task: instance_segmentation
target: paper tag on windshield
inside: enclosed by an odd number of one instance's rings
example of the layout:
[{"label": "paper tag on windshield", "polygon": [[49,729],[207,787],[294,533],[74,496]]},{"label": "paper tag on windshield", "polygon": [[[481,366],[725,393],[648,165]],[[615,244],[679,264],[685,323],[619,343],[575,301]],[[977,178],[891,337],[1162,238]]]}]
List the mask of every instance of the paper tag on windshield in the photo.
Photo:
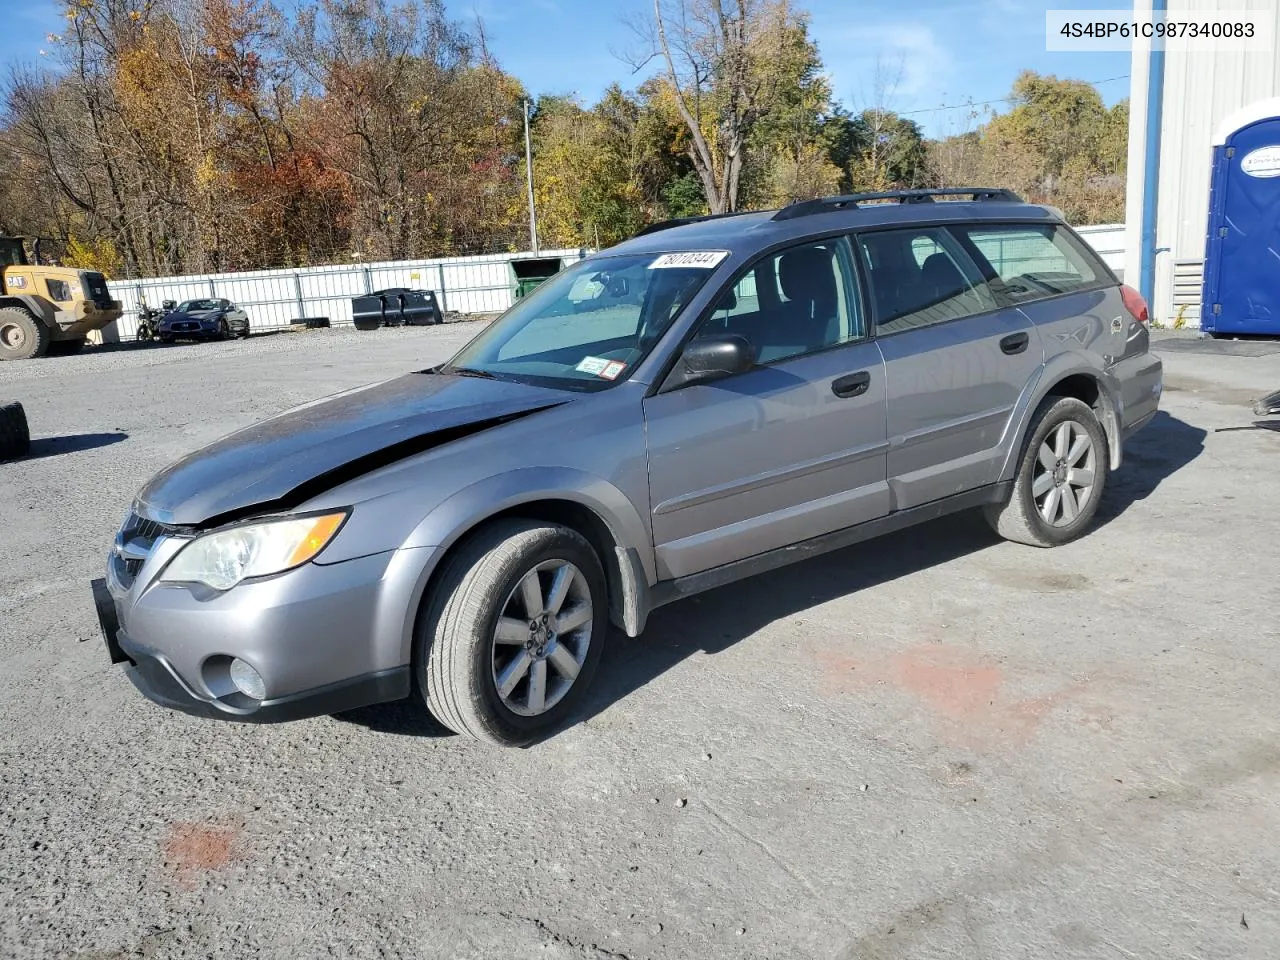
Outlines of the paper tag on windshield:
[{"label": "paper tag on windshield", "polygon": [[610,362],[597,374],[602,378],[610,380],[616,379],[622,372],[625,368],[626,364],[620,361],[615,360]]},{"label": "paper tag on windshield", "polygon": [[575,368],[578,372],[582,372],[594,375],[601,375],[610,365],[611,361],[599,357],[587,356]]},{"label": "paper tag on windshield", "polygon": [[649,265],[649,269],[672,268],[695,268],[710,269],[715,267],[728,255],[726,251],[689,251],[687,252],[669,253],[661,255]]}]

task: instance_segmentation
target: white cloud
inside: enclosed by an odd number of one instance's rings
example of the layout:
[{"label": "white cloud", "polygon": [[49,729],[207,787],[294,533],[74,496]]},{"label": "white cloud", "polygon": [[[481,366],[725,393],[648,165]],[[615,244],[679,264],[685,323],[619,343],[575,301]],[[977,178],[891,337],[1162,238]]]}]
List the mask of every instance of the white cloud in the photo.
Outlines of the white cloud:
[{"label": "white cloud", "polygon": [[915,105],[923,99],[933,100],[945,86],[953,68],[953,58],[937,37],[932,26],[915,21],[862,24],[819,34],[823,59],[830,73],[835,96],[858,109],[880,104],[901,111]]}]

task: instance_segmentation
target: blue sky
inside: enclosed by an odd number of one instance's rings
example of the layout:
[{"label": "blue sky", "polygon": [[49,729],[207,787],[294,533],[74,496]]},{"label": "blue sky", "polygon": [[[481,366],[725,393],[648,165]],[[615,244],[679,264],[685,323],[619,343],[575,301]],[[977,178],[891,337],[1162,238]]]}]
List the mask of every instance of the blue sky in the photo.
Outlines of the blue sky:
[{"label": "blue sky", "polygon": [[[961,132],[968,127],[967,110],[937,108],[1004,98],[1019,70],[1029,68],[1088,81],[1111,80],[1098,86],[1108,105],[1128,95],[1128,53],[1050,53],[1045,50],[1045,10],[1072,6],[1065,0],[812,0],[795,4],[811,13],[811,34],[817,41],[836,97],[855,110],[874,104],[877,72],[888,87],[885,106],[911,115],[931,137]],[[652,8],[647,0],[445,0],[452,17],[470,23],[478,15],[484,23],[489,46],[502,65],[535,93],[575,93],[589,103],[614,80],[630,88],[644,78],[617,56],[635,47],[634,35],[623,18],[642,17]],[[46,34],[61,29],[53,0],[0,0],[4,28],[0,35],[0,60],[6,68],[16,62],[39,62]],[[1093,8],[1128,5],[1110,0],[1093,0],[1075,5]]]}]

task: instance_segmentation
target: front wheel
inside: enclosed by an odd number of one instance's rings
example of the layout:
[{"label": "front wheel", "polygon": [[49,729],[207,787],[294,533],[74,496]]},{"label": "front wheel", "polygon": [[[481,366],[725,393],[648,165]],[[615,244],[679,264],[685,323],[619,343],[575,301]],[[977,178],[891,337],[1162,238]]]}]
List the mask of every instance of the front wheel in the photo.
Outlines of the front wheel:
[{"label": "front wheel", "polygon": [[441,723],[460,734],[498,745],[527,745],[554,731],[576,710],[597,668],[608,627],[606,580],[599,560],[589,543],[570,528],[533,521],[500,521],[482,530],[449,561],[434,589],[415,642],[415,674],[430,711]]},{"label": "front wheel", "polygon": [[1048,397],[1040,406],[1023,450],[1009,502],[985,508],[986,520],[1004,538],[1033,546],[1048,547],[1064,544],[1082,535],[1090,525],[1100,502],[1109,465],[1109,450],[1106,436],[1092,407],[1073,397]]}]

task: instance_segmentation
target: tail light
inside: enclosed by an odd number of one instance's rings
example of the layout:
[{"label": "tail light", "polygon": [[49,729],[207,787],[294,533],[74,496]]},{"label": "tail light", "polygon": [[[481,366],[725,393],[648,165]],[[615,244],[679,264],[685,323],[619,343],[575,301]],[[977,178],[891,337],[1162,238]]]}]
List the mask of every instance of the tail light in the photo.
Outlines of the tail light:
[{"label": "tail light", "polygon": [[1120,291],[1125,307],[1135,320],[1145,324],[1149,322],[1150,315],[1148,305],[1146,301],[1139,292],[1126,284],[1120,285]]}]

